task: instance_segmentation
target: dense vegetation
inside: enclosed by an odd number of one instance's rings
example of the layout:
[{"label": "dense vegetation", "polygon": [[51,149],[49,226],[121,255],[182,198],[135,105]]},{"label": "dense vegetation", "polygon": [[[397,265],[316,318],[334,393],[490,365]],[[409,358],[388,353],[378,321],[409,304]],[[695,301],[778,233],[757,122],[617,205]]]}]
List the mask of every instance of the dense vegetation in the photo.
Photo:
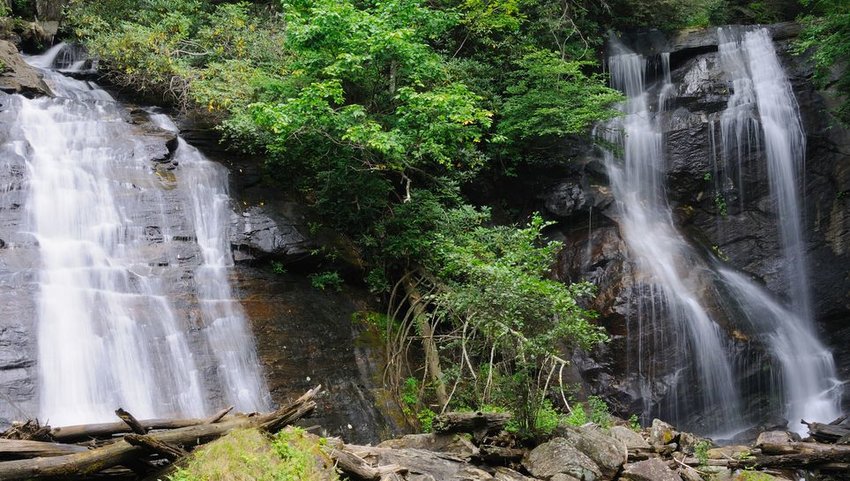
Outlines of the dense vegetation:
[{"label": "dense vegetation", "polygon": [[[388,347],[389,375],[408,414],[426,424],[434,408],[455,407],[509,409],[517,415],[516,429],[529,433],[551,426],[553,401],[568,410],[560,374],[565,362],[559,354],[573,346],[590,347],[606,338],[581,302],[593,292],[588,284],[565,285],[551,279],[550,270],[560,246],[543,238],[546,223],[538,216],[513,219],[517,224],[496,225],[487,207],[474,205],[467,194],[478,186],[532,165],[569,161],[565,144],[587,143],[590,126],[616,114],[611,107],[621,96],[607,87],[598,62],[604,30],[651,26],[668,29],[734,22],[782,21],[802,11],[795,0],[617,0],[600,2],[588,0],[296,0],[240,2],[188,0],[70,0],[65,35],[83,41],[99,58],[112,83],[158,98],[180,110],[197,110],[218,124],[229,147],[261,156],[271,179],[298,192],[312,206],[321,227],[347,238],[369,288],[385,300],[386,314],[364,313],[361,317],[379,328]],[[805,1],[807,26],[802,48],[814,47],[819,79],[842,92],[850,91],[849,72],[829,70],[848,56],[848,6],[841,0]],[[423,370],[408,366],[408,349],[414,342],[425,358]],[[339,275],[330,271],[313,276],[317,287],[339,284]],[[22,14],[28,1],[10,4]],[[839,113],[847,119],[847,103]]]},{"label": "dense vegetation", "polygon": [[805,26],[799,46],[801,51],[812,51],[815,68],[815,80],[820,88],[829,88],[837,96],[835,114],[841,122],[850,125],[850,62],[850,12],[850,3],[842,0],[805,0],[804,2],[809,8],[809,14],[801,19]]}]

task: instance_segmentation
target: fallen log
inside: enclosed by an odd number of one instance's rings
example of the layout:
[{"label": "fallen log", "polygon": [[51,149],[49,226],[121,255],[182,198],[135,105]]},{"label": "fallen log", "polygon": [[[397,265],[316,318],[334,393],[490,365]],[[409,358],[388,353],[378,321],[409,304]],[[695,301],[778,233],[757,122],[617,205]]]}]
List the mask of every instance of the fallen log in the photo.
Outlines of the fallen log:
[{"label": "fallen log", "polygon": [[488,434],[497,432],[503,429],[511,418],[511,413],[457,412],[449,412],[435,417],[433,424],[434,432],[442,434],[455,433],[471,433],[475,434],[480,433]]},{"label": "fallen log", "polygon": [[828,451],[829,452],[845,452],[850,454],[850,446],[846,446],[830,444],[822,444],[810,442],[790,442],[786,443],[773,444],[769,443],[763,443],[759,446],[763,455],[769,455],[806,454],[811,454]]},{"label": "fallen log", "polygon": [[[123,421],[118,422],[63,426],[50,429],[49,434],[52,439],[63,442],[70,442],[87,439],[109,438],[114,436],[133,432],[129,425]],[[193,418],[185,419],[159,419],[139,420],[138,424],[147,431],[176,429],[205,424],[212,424],[220,421],[234,408],[231,406],[206,419]]]},{"label": "fallen log", "polygon": [[737,460],[730,460],[727,466],[731,469],[754,469],[777,468],[803,469],[808,468],[815,469],[819,469],[819,465],[828,465],[835,466],[850,463],[850,450],[846,449],[836,449],[826,449],[792,454],[774,455],[766,455],[756,456],[755,459]]},{"label": "fallen log", "polygon": [[802,420],[802,423],[808,426],[809,433],[811,437],[819,441],[829,443],[834,443],[845,436],[850,435],[850,426],[840,425],[826,424],[814,422],[810,423]]},{"label": "fallen log", "polygon": [[149,435],[129,434],[124,436],[125,441],[134,446],[140,447],[153,454],[159,455],[172,462],[188,454],[187,452],[180,448],[171,444],[163,442]]},{"label": "fallen log", "polygon": [[[130,433],[132,431],[124,421],[118,421],[120,422],[76,425],[52,428],[50,433],[51,438],[57,441],[68,442],[96,438],[108,438],[120,434]],[[146,430],[167,430],[176,429],[205,424],[205,420],[201,419],[151,419],[149,420],[140,420],[139,422]]]},{"label": "fallen log", "polygon": [[[98,448],[68,455],[0,462],[0,479],[7,481],[38,479],[54,477],[80,477],[93,474],[120,465],[133,468],[139,466],[139,461],[145,461],[147,449],[132,444],[122,439]],[[253,427],[261,427],[268,430],[273,430],[295,421],[300,417],[314,409],[316,404],[313,399],[319,392],[321,385],[308,392],[290,405],[264,416],[234,416],[218,423],[196,425],[159,432],[148,433],[146,436],[160,443],[185,447],[199,445],[222,436],[235,429]]]},{"label": "fallen log", "polygon": [[59,456],[88,451],[85,447],[74,445],[37,441],[25,440],[0,439],[0,460],[19,459]]},{"label": "fallen log", "polygon": [[147,434],[148,429],[141,425],[137,419],[133,415],[126,411],[122,408],[120,408],[115,411],[115,413],[121,420],[125,422],[132,431],[134,433],[141,435]]}]

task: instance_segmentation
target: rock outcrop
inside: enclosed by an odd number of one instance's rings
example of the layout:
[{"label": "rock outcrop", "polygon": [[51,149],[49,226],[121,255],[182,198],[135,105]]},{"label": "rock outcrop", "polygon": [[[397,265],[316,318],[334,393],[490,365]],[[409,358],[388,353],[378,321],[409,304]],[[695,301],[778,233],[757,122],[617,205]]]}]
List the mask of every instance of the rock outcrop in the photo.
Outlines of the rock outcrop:
[{"label": "rock outcrop", "polygon": [[51,95],[50,89],[41,78],[37,71],[26,63],[21,57],[15,45],[10,42],[4,40],[0,40],[0,91],[12,94],[16,93],[31,97],[46,95]]}]

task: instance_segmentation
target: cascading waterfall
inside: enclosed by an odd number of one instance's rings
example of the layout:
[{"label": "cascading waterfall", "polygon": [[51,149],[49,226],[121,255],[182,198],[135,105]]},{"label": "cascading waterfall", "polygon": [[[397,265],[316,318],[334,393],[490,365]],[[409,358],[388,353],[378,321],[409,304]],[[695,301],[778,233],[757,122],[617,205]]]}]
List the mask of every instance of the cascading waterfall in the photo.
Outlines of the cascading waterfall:
[{"label": "cascading waterfall", "polygon": [[[718,419],[733,424],[741,420],[740,403],[731,365],[719,326],[712,320],[698,296],[701,274],[692,261],[697,256],[676,229],[666,199],[664,183],[665,166],[661,132],[650,106],[645,84],[646,59],[619,46],[623,52],[609,58],[609,68],[613,86],[624,92],[628,99],[622,107],[624,115],[607,126],[607,141],[622,146],[624,155],[620,160],[610,151],[606,152],[606,164],[616,200],[622,216],[619,221],[622,234],[641,271],[651,277],[651,283],[659,288],[659,296],[649,296],[649,307],[639,306],[639,323],[659,323],[664,318],[672,319],[674,333],[686,333],[678,342],[665,342],[661,344],[677,344],[680,351],[692,353],[693,367],[702,387],[699,401],[701,409],[719,413]],[[641,388],[645,393],[654,380],[649,371],[642,371]],[[668,346],[647,346],[649,350],[674,348]],[[640,327],[636,335],[639,340],[644,337]],[[639,361],[645,357],[644,351],[637,354]],[[670,397],[675,400],[679,394],[671,393]],[[715,424],[710,429],[721,427]]]},{"label": "cascading waterfall", "polygon": [[[741,411],[740,374],[732,347],[735,342],[720,324],[743,323],[767,345],[773,380],[760,388],[777,403],[793,429],[804,430],[798,419],[830,421],[837,415],[837,393],[833,357],[813,333],[797,187],[800,176],[805,143],[796,103],[767,32],[763,29],[745,33],[740,41],[721,30],[720,58],[734,88],[727,107],[719,119],[723,163],[737,173],[738,187],[749,157],[763,145],[768,164],[769,183],[777,205],[777,216],[786,264],[791,309],[785,307],[750,279],[715,263],[705,263],[674,226],[665,191],[665,162],[661,118],[672,94],[668,55],[661,55],[663,74],[660,88],[651,90],[644,86],[647,60],[612,41],[613,54],[608,61],[613,86],[624,92],[628,99],[622,107],[624,115],[606,125],[605,140],[622,147],[622,158],[605,151],[605,160],[621,216],[620,229],[641,275],[647,277],[638,279],[652,295],[641,297],[628,325],[637,325],[636,332],[629,331],[637,361],[630,366],[638,375],[641,391],[647,394],[659,379],[666,376],[673,389],[656,413],[675,421],[682,404],[688,403],[689,412],[712,413],[711,420],[703,420],[699,431],[728,434],[746,427],[747,416]],[[686,357],[677,365],[660,370],[649,363],[658,348],[675,350]],[[682,337],[666,334],[667,339],[646,339],[645,329],[663,333],[665,318]],[[709,123],[711,144],[715,139],[713,118]],[[720,171],[717,157],[712,157],[715,176]],[[650,103],[650,91],[657,91],[658,102]],[[698,397],[683,391],[682,387],[700,392]]]},{"label": "cascading waterfall", "polygon": [[[224,396],[231,404],[259,411],[269,408],[269,400],[257,394],[267,391],[260,372],[257,368],[258,360],[254,349],[245,349],[245,346],[253,346],[254,341],[246,323],[245,316],[240,303],[234,299],[228,276],[233,261],[226,231],[231,211],[227,185],[227,169],[206,159],[198,150],[179,138],[175,158],[181,166],[189,195],[187,200],[192,206],[191,212],[198,244],[201,250],[203,263],[195,270],[195,276],[202,316],[207,327],[205,331],[206,338],[217,360],[218,376],[223,387]],[[162,114],[154,114],[151,119],[164,129],[177,132],[177,128],[168,117]]]},{"label": "cascading waterfall", "polygon": [[[204,319],[201,325],[205,340],[194,340],[168,295],[164,272],[179,268],[151,261],[169,242],[151,248],[144,221],[154,215],[162,226],[170,225],[162,211],[152,214],[143,206],[163,205],[163,190],[144,155],[144,147],[125,120],[123,107],[94,85],[45,71],[45,77],[57,97],[31,100],[20,96],[11,97],[20,108],[16,129],[27,147],[19,149],[27,162],[29,232],[38,241],[40,257],[38,315],[39,418],[56,425],[112,420],[114,410],[122,406],[141,418],[164,416],[201,416],[217,406],[211,405],[209,391],[219,389],[222,395],[211,403],[235,405],[238,410],[250,411],[267,408],[270,402],[244,315],[233,298],[227,276],[230,259],[225,228],[229,211],[224,173],[191,147],[181,142],[178,182],[189,192],[190,215],[203,262],[195,271],[194,282]],[[211,386],[198,365],[198,352],[206,348],[216,356],[219,382]],[[62,50],[56,47],[43,56],[30,58],[31,65],[49,67]],[[165,257],[180,258],[168,251]]]},{"label": "cascading waterfall", "polygon": [[763,29],[741,32],[725,29],[718,29],[721,64],[733,84],[733,94],[729,99],[728,117],[724,112],[723,151],[736,153],[734,166],[740,174],[747,167],[742,152],[764,150],[770,190],[776,207],[777,227],[782,248],[786,292],[791,304],[791,312],[780,311],[766,302],[770,299],[755,286],[729,271],[721,272],[728,285],[758,308],[749,317],[770,319],[777,328],[768,340],[774,355],[782,367],[782,379],[786,417],[800,430],[799,419],[831,420],[837,417],[836,372],[831,352],[814,335],[808,274],[799,187],[804,171],[805,137],[796,100],[767,31]]}]

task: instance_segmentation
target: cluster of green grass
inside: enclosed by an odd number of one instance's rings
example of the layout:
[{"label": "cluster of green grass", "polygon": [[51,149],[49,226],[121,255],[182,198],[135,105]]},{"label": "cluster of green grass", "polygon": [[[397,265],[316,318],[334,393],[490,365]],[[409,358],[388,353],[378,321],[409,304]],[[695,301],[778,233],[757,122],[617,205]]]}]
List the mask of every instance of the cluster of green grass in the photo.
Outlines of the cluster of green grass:
[{"label": "cluster of green grass", "polygon": [[184,464],[168,477],[168,481],[338,481],[339,478],[333,467],[333,463],[322,450],[323,440],[310,435],[300,429],[289,427],[271,438],[255,429],[246,429],[234,431],[222,438],[206,445],[195,451]]}]

